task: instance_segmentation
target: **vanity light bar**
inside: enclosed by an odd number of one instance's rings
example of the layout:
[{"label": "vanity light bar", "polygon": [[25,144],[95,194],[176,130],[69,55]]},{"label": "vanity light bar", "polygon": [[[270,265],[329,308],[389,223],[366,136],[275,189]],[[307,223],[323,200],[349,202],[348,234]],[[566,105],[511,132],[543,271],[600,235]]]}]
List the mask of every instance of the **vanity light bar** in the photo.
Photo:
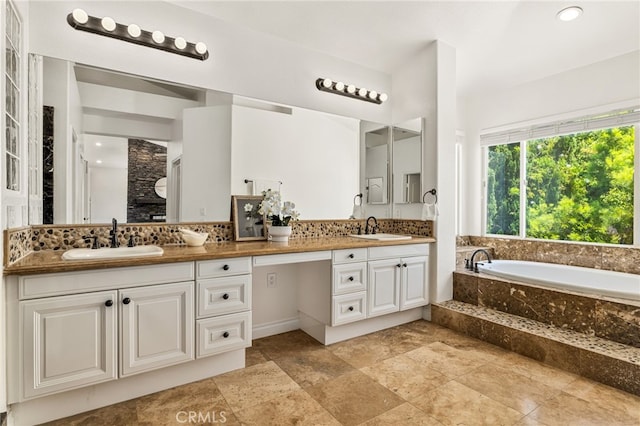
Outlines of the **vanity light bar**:
[{"label": "vanity light bar", "polygon": [[358,88],[355,86],[350,84],[348,85],[342,82],[335,82],[327,78],[318,78],[315,83],[318,90],[336,94],[373,103],[380,104],[388,100],[388,95],[385,93],[379,93],[374,90],[369,90],[365,88]]},{"label": "vanity light bar", "polygon": [[165,35],[160,31],[148,31],[141,29],[138,25],[134,24],[125,25],[115,22],[112,18],[108,17],[99,18],[88,15],[83,9],[75,9],[67,17],[67,21],[74,29],[114,38],[136,44],[161,50],[204,61],[209,57],[209,53],[206,44],[202,42],[193,43],[187,41],[181,37],[177,37],[173,38]]}]

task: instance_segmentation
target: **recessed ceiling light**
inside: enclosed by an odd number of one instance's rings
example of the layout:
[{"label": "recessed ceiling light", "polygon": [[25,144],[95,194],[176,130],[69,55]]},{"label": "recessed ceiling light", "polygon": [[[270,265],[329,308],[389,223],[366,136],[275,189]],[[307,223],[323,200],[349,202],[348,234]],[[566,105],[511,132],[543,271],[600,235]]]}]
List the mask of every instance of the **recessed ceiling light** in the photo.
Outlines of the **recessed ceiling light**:
[{"label": "recessed ceiling light", "polygon": [[97,165],[98,164],[102,164],[102,160],[98,160],[100,159],[96,160]]},{"label": "recessed ceiling light", "polygon": [[100,142],[96,142],[95,145],[99,147],[100,146],[102,146],[102,143]]},{"label": "recessed ceiling light", "polygon": [[560,10],[557,14],[557,18],[562,21],[566,22],[574,20],[581,16],[583,12],[583,9],[577,6],[571,6]]}]

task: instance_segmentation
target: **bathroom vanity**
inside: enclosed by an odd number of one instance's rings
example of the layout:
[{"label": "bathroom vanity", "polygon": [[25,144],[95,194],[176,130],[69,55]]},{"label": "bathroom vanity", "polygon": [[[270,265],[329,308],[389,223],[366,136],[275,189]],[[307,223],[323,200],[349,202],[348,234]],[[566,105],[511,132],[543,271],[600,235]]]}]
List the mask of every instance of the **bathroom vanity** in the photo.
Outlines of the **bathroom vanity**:
[{"label": "bathroom vanity", "polygon": [[291,240],[288,245],[259,242],[209,244],[202,247],[166,246],[163,256],[91,261],[64,261],[59,251],[35,253],[7,268],[7,323],[9,400],[15,422],[36,423],[114,403],[244,367],[246,347],[251,346],[253,309],[262,309],[260,300],[252,302],[252,278],[254,270],[272,265],[296,265],[299,272],[297,306],[300,328],[325,345],[422,318],[424,306],[428,304],[428,259],[430,238],[422,237],[392,242],[364,240],[348,237]]}]

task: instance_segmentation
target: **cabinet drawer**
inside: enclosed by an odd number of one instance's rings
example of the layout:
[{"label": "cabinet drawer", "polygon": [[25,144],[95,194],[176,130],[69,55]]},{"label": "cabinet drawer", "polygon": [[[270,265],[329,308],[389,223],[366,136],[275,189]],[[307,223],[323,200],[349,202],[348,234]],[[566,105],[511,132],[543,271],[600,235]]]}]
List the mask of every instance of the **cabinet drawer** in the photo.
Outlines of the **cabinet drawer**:
[{"label": "cabinet drawer", "polygon": [[251,257],[242,257],[240,258],[231,258],[196,262],[196,278],[208,278],[246,274],[251,273]]},{"label": "cabinet drawer", "polygon": [[251,275],[238,275],[240,276],[225,277],[200,280],[197,283],[197,318],[249,310],[251,306]]},{"label": "cabinet drawer", "polygon": [[368,250],[368,259],[371,260],[391,258],[396,258],[414,256],[424,256],[429,254],[429,244],[407,244],[405,245],[370,247]]},{"label": "cabinet drawer", "polygon": [[339,265],[335,265],[333,268],[332,287],[332,294],[336,295],[359,291],[366,291],[366,284],[367,262],[362,262],[360,263],[351,263]]},{"label": "cabinet drawer", "polygon": [[332,255],[332,259],[334,264],[345,263],[358,262],[367,261],[367,248],[358,248],[356,249],[333,250]]},{"label": "cabinet drawer", "polygon": [[366,318],[366,292],[356,292],[332,297],[332,326],[344,324],[364,319]]},{"label": "cabinet drawer", "polygon": [[198,358],[213,355],[232,350],[244,348],[251,346],[251,312],[243,312],[241,313],[231,314],[213,318],[199,320],[196,322],[197,334],[197,342],[196,357]]}]

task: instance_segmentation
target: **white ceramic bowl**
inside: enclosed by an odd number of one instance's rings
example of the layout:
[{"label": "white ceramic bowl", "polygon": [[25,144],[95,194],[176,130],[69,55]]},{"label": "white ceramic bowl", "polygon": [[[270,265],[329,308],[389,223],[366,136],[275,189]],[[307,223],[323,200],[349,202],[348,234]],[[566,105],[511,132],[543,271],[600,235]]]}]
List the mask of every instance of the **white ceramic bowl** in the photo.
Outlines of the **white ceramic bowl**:
[{"label": "white ceramic bowl", "polygon": [[190,246],[202,246],[205,242],[208,236],[208,233],[199,233],[195,235],[191,233],[186,233],[182,232],[182,238],[187,245]]}]

